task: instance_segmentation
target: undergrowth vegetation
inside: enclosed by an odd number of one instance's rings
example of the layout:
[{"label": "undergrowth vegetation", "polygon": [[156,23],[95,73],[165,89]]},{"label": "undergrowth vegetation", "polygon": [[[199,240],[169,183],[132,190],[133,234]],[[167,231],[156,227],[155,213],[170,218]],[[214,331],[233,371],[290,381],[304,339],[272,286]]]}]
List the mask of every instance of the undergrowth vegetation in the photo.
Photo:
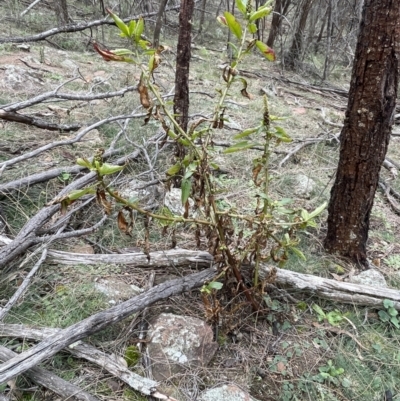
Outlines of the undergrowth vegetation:
[{"label": "undergrowth vegetation", "polygon": [[[400,333],[396,315],[388,302],[379,310],[329,302],[288,289],[268,288],[259,277],[259,266],[266,262],[295,271],[341,280],[353,272],[352,266],[325,254],[322,245],[326,213],[321,206],[327,201],[337,162],[337,130],[320,118],[320,108],[329,109],[328,119],[335,124],[343,120],[344,101],[335,95],[305,92],[280,80],[279,66],[268,64],[261,54],[252,52],[257,45],[244,29],[252,30],[253,18],[245,11],[238,18],[225,14],[213,40],[225,38],[226,29],[231,29],[237,40],[232,46],[235,58],[227,62],[218,52],[203,46],[195,50],[191,65],[191,125],[188,133],[181,130],[172,111],[169,93],[174,77],[173,65],[175,56],[168,48],[148,54],[139,29],[128,32],[133,48],[111,52],[100,48],[109,57],[124,57],[128,63],[105,64],[69,38],[62,38],[63,53],[45,47],[44,55],[59,67],[44,79],[57,86],[72,74],[62,64],[65,54],[77,64],[86,80],[74,80],[61,89],[79,93],[85,89],[106,91],[141,82],[141,98],[136,94],[71,109],[73,102],[59,102],[60,107],[70,110],[67,116],[54,115],[55,119],[71,118],[94,122],[111,114],[127,114],[133,112],[138,115],[124,126],[116,122],[99,127],[97,136],[83,144],[49,152],[36,163],[28,161],[7,172],[7,179],[14,179],[55,166],[68,166],[76,161],[99,173],[96,185],[62,199],[66,210],[71,202],[95,192],[102,206],[87,206],[72,222],[74,228],[84,227],[101,216],[104,209],[110,216],[106,224],[83,240],[68,240],[55,246],[73,251],[83,244],[93,251],[117,251],[128,248],[138,248],[145,251],[170,249],[172,243],[181,248],[210,250],[219,263],[219,277],[203,288],[203,298],[196,294],[175,298],[151,309],[151,315],[165,309],[203,318],[205,305],[207,318],[218,325],[219,351],[210,366],[176,377],[172,384],[179,389],[182,400],[190,399],[191,388],[204,389],[229,380],[247,388],[258,400],[309,401],[381,400],[389,388],[400,401]],[[58,328],[66,327],[109,306],[109,300],[94,287],[96,279],[109,276],[145,286],[149,272],[132,272],[129,267],[77,265],[72,267],[46,264],[20,304],[8,315],[6,322]],[[378,193],[373,213],[369,247],[371,256],[385,275],[390,286],[400,289],[400,220],[389,208],[382,194]],[[66,354],[60,354],[47,363],[64,379],[81,381],[102,399],[141,400],[145,398],[115,383],[102,373]],[[41,184],[2,198],[1,205],[9,223],[9,235],[14,235],[37,210],[53,198],[54,194],[74,178],[68,174],[49,184]],[[152,179],[172,188],[175,177],[180,179],[182,215],[163,207],[149,208],[142,193],[125,191],[134,176],[136,188]],[[132,321],[126,321],[89,339],[93,343],[122,358],[138,333],[138,328],[121,337]],[[11,123],[2,129],[0,162],[11,157],[4,149],[32,149],[47,139]],[[117,139],[117,146],[129,152],[142,147],[149,158],[143,157],[122,169],[104,161],[97,147],[106,147]],[[21,279],[13,271],[5,271],[1,284],[3,300],[10,297]],[[18,353],[32,344],[28,340],[3,340]],[[298,193],[299,175],[312,179],[312,189]],[[297,145],[310,139],[316,141],[302,148],[281,165],[282,159]],[[394,138],[388,153],[395,158],[400,154],[399,138]],[[43,394],[24,390],[21,400],[43,399]],[[265,97],[257,91],[272,85],[281,93]],[[174,270],[157,273],[157,280],[182,273]],[[184,146],[185,154],[181,159],[174,157],[174,147]],[[1,47],[2,56],[12,57],[16,50]],[[159,151],[163,141],[167,144],[166,151],[151,158],[155,148]],[[3,93],[0,104],[11,102],[11,93]],[[240,270],[244,262],[254,265],[252,270]],[[32,55],[40,56],[40,47],[32,47]],[[119,39],[112,39],[115,28],[105,35],[120,44]],[[25,389],[31,384],[21,380],[18,385]],[[399,191],[400,181],[395,179],[392,186]],[[270,51],[258,44],[260,51],[271,55]],[[72,136],[63,132],[60,137]]]}]

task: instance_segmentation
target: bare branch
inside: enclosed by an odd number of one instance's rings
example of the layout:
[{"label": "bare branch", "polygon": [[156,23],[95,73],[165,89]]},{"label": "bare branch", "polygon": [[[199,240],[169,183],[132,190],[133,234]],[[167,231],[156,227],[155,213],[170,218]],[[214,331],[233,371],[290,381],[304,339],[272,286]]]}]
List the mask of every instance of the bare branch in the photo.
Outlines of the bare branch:
[{"label": "bare branch", "polygon": [[38,270],[46,258],[47,256],[47,248],[45,248],[42,253],[41,257],[33,267],[29,273],[25,278],[22,283],[17,290],[4,307],[4,308],[0,309],[0,321],[3,319],[13,306],[24,293],[30,284],[31,280]]},{"label": "bare branch", "polygon": [[[64,140],[62,141],[52,142],[32,151],[4,162],[0,163],[0,168],[4,165],[8,167],[17,163],[21,161],[26,160],[33,157],[38,155],[43,152],[47,151],[56,147],[67,145],[70,145],[79,141],[88,133],[92,130],[99,127],[103,125],[114,121],[123,119],[140,118],[146,115],[144,114],[134,114],[130,115],[122,115],[110,117],[99,121],[95,123],[84,129],[72,139]],[[2,113],[0,109],[0,118]]]},{"label": "bare branch", "polygon": [[[35,35],[23,37],[16,37],[0,38],[0,43],[20,43],[40,41],[44,40],[52,36],[62,33],[83,31],[90,28],[103,25],[114,25],[116,24],[107,17],[106,18],[85,23],[75,24],[71,24],[57,28],[53,28]],[[128,22],[132,20],[139,19],[141,16],[145,18],[157,15],[157,12],[151,12],[143,15],[131,16],[123,19],[124,22]],[[180,5],[168,8],[165,11],[177,10],[181,7],[179,6]]]},{"label": "bare branch", "polygon": [[35,97],[21,102],[13,103],[7,105],[3,105],[1,109],[7,112],[14,112],[43,102],[47,100],[55,98],[56,99],[69,100],[90,101],[100,99],[105,99],[120,96],[124,96],[127,92],[131,92],[136,90],[136,86],[130,86],[117,91],[83,95],[84,94],[62,93],[58,93],[59,88],[56,88],[55,90],[41,94]]},{"label": "bare branch", "polygon": [[95,333],[114,323],[118,322],[156,302],[174,295],[200,287],[204,282],[213,278],[216,273],[216,268],[211,268],[180,278],[162,283],[143,293],[105,311],[100,312],[53,335],[49,337],[37,345],[4,363],[0,367],[0,383],[5,383],[12,378],[27,371],[44,360],[54,355],[61,350],[79,340]]},{"label": "bare branch", "polygon": [[[25,375],[35,382],[49,389],[60,396],[65,400],[71,398],[83,401],[98,401],[100,400],[89,393],[57,376],[53,373],[38,367],[34,367],[25,372]],[[2,361],[6,361],[18,356],[18,354],[1,345],[0,348],[0,358]]]},{"label": "bare branch", "polygon": [[65,132],[74,131],[78,130],[83,125],[79,124],[57,124],[48,122],[42,119],[36,118],[31,116],[23,115],[19,114],[15,112],[7,112],[3,110],[0,110],[0,119],[8,121],[17,122],[38,127],[39,128],[46,129],[52,131],[61,131]]}]

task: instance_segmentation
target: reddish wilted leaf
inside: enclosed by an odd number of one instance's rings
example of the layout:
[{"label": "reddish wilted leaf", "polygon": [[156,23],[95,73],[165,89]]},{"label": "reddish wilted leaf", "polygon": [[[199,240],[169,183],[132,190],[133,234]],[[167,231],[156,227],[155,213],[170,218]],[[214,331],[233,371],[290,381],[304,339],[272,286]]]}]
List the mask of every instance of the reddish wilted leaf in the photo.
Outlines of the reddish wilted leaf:
[{"label": "reddish wilted leaf", "polygon": [[102,189],[98,189],[96,193],[96,197],[98,204],[102,206],[104,210],[107,215],[110,215],[111,211],[111,202],[108,201],[106,195],[105,191]]},{"label": "reddish wilted leaf", "polygon": [[101,49],[96,42],[93,42],[93,46],[96,51],[102,56],[105,61],[121,61],[119,62],[127,61],[127,58],[123,56],[120,56],[106,49]]},{"label": "reddish wilted leaf", "polygon": [[224,16],[219,16],[218,15],[217,20],[221,25],[228,26],[226,19]]},{"label": "reddish wilted leaf", "polygon": [[143,107],[146,109],[150,108],[152,103],[148,93],[148,90],[146,86],[143,82],[143,78],[142,76],[139,82],[138,89],[138,90],[140,97],[140,101]]},{"label": "reddish wilted leaf", "polygon": [[127,220],[126,220],[122,209],[118,213],[117,222],[119,230],[128,235],[131,236],[131,234],[132,224],[128,224]]}]

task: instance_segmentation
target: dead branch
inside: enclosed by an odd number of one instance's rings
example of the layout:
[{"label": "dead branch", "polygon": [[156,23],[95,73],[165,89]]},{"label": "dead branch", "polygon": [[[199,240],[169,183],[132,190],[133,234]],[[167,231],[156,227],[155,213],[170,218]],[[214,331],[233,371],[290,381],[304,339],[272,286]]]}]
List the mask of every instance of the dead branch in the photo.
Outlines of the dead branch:
[{"label": "dead branch", "polygon": [[[156,398],[168,400],[168,397],[156,390],[158,382],[141,376],[133,372],[115,358],[86,343],[79,342],[70,346],[65,349],[78,358],[84,359],[91,362],[112,374],[119,379],[123,381],[132,388],[146,395],[150,395]],[[37,340],[44,340],[48,337],[59,333],[62,329],[46,328],[34,328],[22,325],[4,324],[0,324],[0,337],[10,337]],[[171,397],[169,400],[173,400]]]},{"label": "dead branch", "polygon": [[[0,268],[4,268],[6,266],[15,258],[27,250],[31,246],[41,242],[41,237],[36,234],[42,227],[60,208],[59,204],[56,205],[48,206],[43,208],[25,224],[13,241],[0,249]],[[68,194],[73,190],[85,187],[85,186],[96,180],[96,172],[91,172],[65,187],[58,195],[58,198]],[[129,161],[135,159],[139,155],[140,151],[134,151],[133,153],[117,160],[114,164],[121,165],[125,164]]]},{"label": "dead branch", "polygon": [[75,101],[91,101],[99,99],[106,99],[114,97],[123,96],[127,93],[131,92],[136,90],[136,86],[131,86],[121,89],[123,90],[112,92],[107,92],[95,94],[86,94],[86,95],[70,93],[58,93],[59,89],[64,85],[64,83],[58,86],[55,90],[41,94],[35,97],[19,102],[7,104],[2,106],[1,109],[7,112],[15,112],[32,106],[38,104],[42,103],[50,99],[72,100]]},{"label": "dead branch", "polygon": [[[81,132],[71,139],[60,141],[52,142],[43,146],[32,151],[4,162],[0,163],[0,168],[4,165],[8,167],[17,163],[24,160],[31,158],[56,147],[73,144],[81,140],[88,133],[92,130],[101,126],[107,123],[123,119],[139,118],[145,116],[145,114],[133,114],[129,115],[121,115],[107,118],[99,121],[82,130]],[[1,115],[1,109],[0,111],[0,117]]]},{"label": "dead branch", "polygon": [[152,252],[150,254],[150,261],[144,252],[117,254],[82,254],[72,253],[55,250],[50,250],[48,254],[49,259],[55,262],[68,265],[84,264],[91,265],[106,263],[119,264],[128,264],[133,267],[138,268],[158,268],[170,265],[177,267],[192,266],[209,267],[213,260],[211,255],[208,252],[182,249],[171,249],[171,250]]},{"label": "dead branch", "polygon": [[[33,367],[23,374],[35,382],[49,389],[60,396],[64,399],[73,399],[85,401],[98,401],[100,400],[89,393],[57,376],[53,373],[39,367]],[[19,355],[5,347],[0,345],[0,360],[3,362],[14,358]]]},{"label": "dead branch", "polygon": [[361,285],[345,282],[340,282],[335,280],[322,278],[308,274],[303,274],[291,271],[263,265],[260,271],[260,278],[266,278],[274,268],[276,271],[276,285],[285,286],[299,290],[316,296],[322,298],[337,302],[375,307],[376,308],[381,308],[383,304],[383,300],[388,299],[393,300],[395,309],[400,310],[400,291],[394,289],[384,288],[379,288],[365,285]]},{"label": "dead branch", "polygon": [[[62,33],[69,33],[83,31],[97,26],[106,25],[114,25],[116,24],[107,17],[106,18],[89,22],[76,24],[71,24],[57,28],[53,28],[35,35],[23,37],[16,37],[0,38],[0,43],[20,43],[41,41],[46,39],[52,36]],[[123,19],[124,22],[128,22],[132,20],[138,20],[141,16],[145,18],[157,15],[158,12],[151,12],[146,14],[135,16],[130,16]],[[177,10],[181,7],[179,5],[172,7],[166,8],[165,11]]]},{"label": "dead branch", "polygon": [[[67,173],[72,175],[76,175],[88,169],[77,165],[75,166],[57,168],[42,172],[31,175],[23,178],[0,185],[0,195],[6,195],[12,191],[31,186],[40,183],[48,181],[59,176],[63,173]],[[106,160],[111,157],[122,152],[122,148],[110,151],[106,151],[103,156],[103,159]],[[4,169],[8,161],[1,164],[0,169]],[[93,160],[90,157],[89,160]]]},{"label": "dead branch", "polygon": [[22,115],[15,112],[7,112],[3,110],[0,110],[0,119],[8,121],[16,122],[34,126],[39,128],[46,129],[52,131],[69,132],[78,130],[83,125],[79,124],[61,124],[51,123],[39,118],[34,117],[25,115]]},{"label": "dead branch", "polygon": [[33,277],[36,273],[46,258],[47,256],[47,248],[44,249],[40,258],[25,278],[22,283],[18,288],[18,289],[10,299],[4,307],[4,308],[0,309],[0,322],[4,318],[13,306],[20,298],[24,294],[28,287]]},{"label": "dead branch", "polygon": [[25,372],[38,364],[44,360],[52,356],[64,348],[74,343],[103,329],[111,324],[118,322],[154,303],[163,299],[200,287],[204,282],[212,279],[217,270],[213,267],[206,270],[160,284],[147,291],[105,311],[100,312],[49,337],[37,345],[4,363],[0,367],[0,383],[4,383],[16,376]]}]

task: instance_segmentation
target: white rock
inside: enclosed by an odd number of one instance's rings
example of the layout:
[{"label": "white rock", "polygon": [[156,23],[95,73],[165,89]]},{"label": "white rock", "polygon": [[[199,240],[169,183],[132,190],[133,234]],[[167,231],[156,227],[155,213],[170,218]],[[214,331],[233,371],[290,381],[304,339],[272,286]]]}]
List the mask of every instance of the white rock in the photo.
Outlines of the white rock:
[{"label": "white rock", "polygon": [[352,276],[349,280],[349,282],[362,285],[366,285],[375,287],[379,287],[386,288],[388,287],[385,279],[383,275],[378,271],[374,269],[368,269],[355,276]]}]

